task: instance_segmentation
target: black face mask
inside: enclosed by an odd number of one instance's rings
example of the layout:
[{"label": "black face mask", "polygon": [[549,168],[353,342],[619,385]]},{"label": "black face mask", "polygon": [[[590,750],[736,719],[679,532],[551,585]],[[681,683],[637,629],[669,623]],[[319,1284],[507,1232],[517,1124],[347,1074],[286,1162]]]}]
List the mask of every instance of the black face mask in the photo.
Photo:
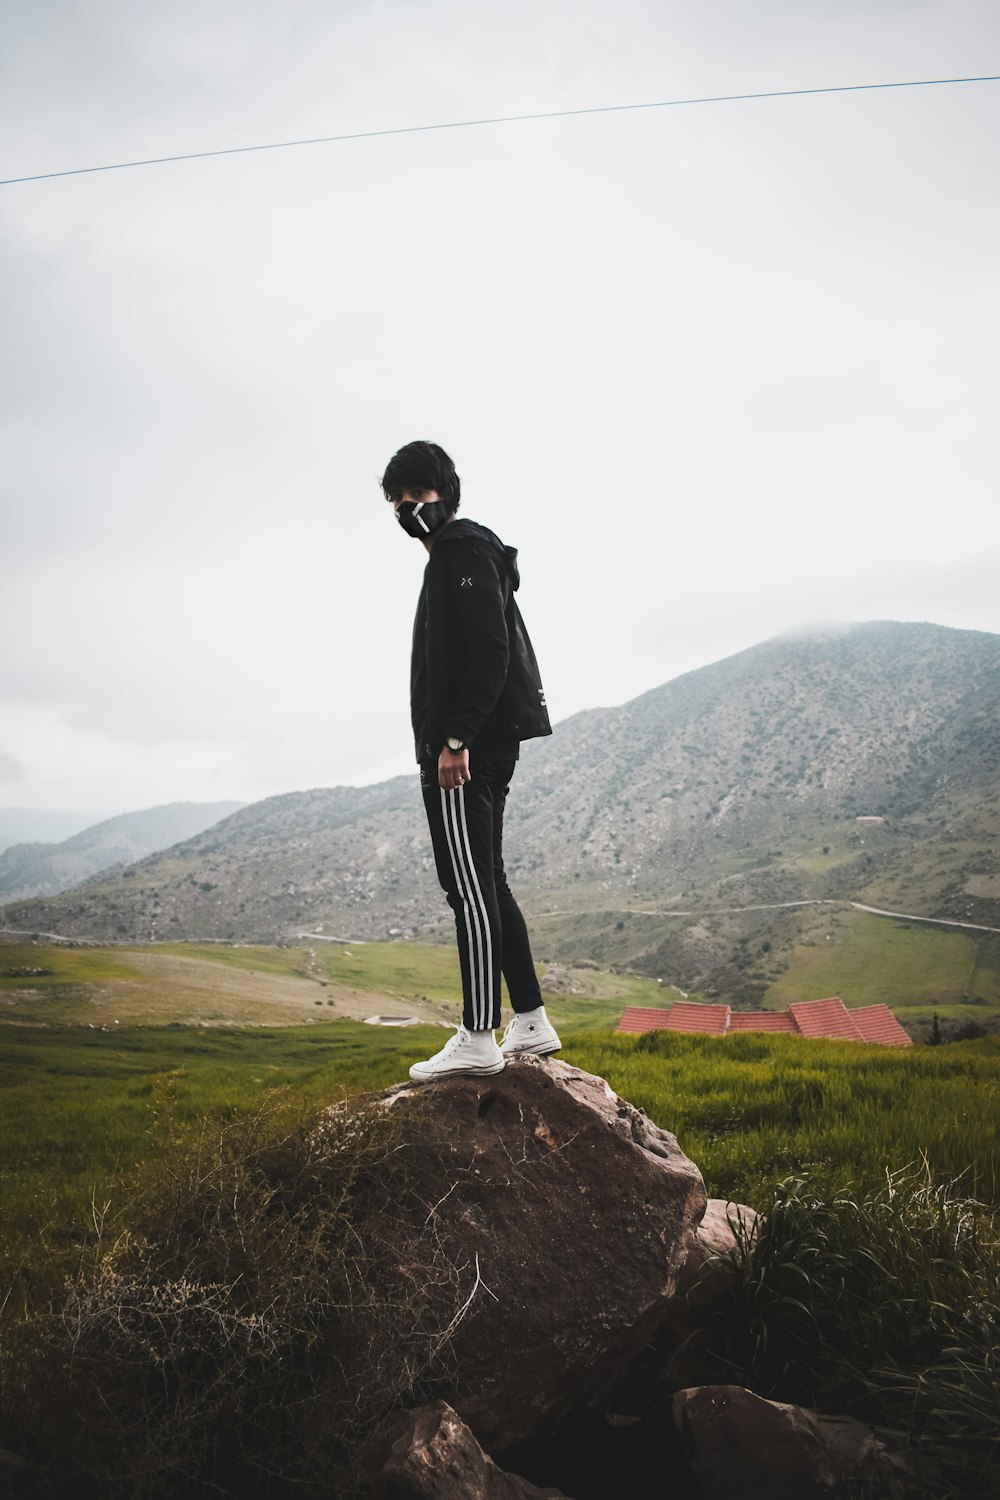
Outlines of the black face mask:
[{"label": "black face mask", "polygon": [[439,528],[449,518],[449,512],[444,502],[438,500],[430,503],[419,503],[407,502],[399,505],[396,511],[396,519],[407,534],[417,539],[424,540]]}]

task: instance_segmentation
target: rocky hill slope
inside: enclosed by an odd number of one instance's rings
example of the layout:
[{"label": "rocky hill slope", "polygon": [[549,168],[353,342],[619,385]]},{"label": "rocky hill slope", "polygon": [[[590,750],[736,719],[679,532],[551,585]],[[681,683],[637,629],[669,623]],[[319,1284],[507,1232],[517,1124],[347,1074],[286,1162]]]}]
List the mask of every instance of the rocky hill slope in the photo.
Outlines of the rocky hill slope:
[{"label": "rocky hill slope", "polygon": [[35,842],[58,842],[68,838],[101,819],[101,813],[65,812],[48,809],[16,808],[4,806],[0,808],[0,853],[16,843]]},{"label": "rocky hill slope", "polygon": [[[875,623],[773,640],[667,683],[622,706],[582,712],[558,725],[552,739],[526,744],[509,809],[510,872],[552,955],[571,949],[663,972],[656,933],[629,913],[736,907],[845,896],[927,915],[957,915],[1000,927],[1000,636],[919,624]],[[189,841],[56,899],[4,907],[0,926],[123,940],[194,938],[275,942],[307,932],[370,939],[445,932],[451,923],[434,875],[415,776],[371,786],[292,793],[249,806]],[[684,946],[674,943],[673,966],[685,981]]]},{"label": "rocky hill slope", "polygon": [[6,902],[56,894],[114,866],[122,865],[191,838],[245,805],[239,802],[206,803],[175,803],[113,817],[86,828],[59,843],[38,842],[14,844],[0,852],[0,901]]}]

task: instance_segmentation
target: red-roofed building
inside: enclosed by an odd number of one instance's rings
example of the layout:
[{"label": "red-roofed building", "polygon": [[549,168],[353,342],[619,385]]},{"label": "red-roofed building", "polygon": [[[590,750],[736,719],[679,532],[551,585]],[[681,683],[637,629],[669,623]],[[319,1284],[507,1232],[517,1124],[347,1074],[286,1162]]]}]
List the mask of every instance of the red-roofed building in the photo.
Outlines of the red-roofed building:
[{"label": "red-roofed building", "polygon": [[682,1001],[674,1004],[670,1012],[670,1029],[677,1030],[718,1035],[724,1035],[728,1028],[731,1012],[729,1005],[711,1005]]},{"label": "red-roofed building", "polygon": [[793,1003],[788,1007],[800,1033],[805,1036],[846,1039],[857,1041],[864,1040],[863,1034],[851,1018],[851,1014],[839,997],[813,1001]]},{"label": "red-roofed building", "polygon": [[842,1039],[896,1046],[912,1045],[910,1037],[885,1005],[872,1005],[849,1010],[838,996],[815,1001],[794,1003],[784,1012],[734,1012],[729,1006],[684,1001],[667,1008],[629,1007],[624,1013],[617,1029],[621,1033],[640,1034],[654,1030],[670,1030],[684,1033],[722,1036],[727,1034],[755,1032],[791,1034],[814,1038]]},{"label": "red-roofed building", "polygon": [[629,1007],[624,1013],[617,1031],[637,1034],[659,1029],[670,1029],[670,1010],[659,1008]]},{"label": "red-roofed building", "polygon": [[866,1041],[879,1043],[883,1045],[898,1046],[912,1045],[911,1039],[887,1006],[882,1003],[852,1009],[851,1014]]},{"label": "red-roofed building", "polygon": [[733,1032],[780,1032],[797,1034],[798,1030],[793,1016],[787,1011],[780,1012],[731,1012],[728,1031]]}]

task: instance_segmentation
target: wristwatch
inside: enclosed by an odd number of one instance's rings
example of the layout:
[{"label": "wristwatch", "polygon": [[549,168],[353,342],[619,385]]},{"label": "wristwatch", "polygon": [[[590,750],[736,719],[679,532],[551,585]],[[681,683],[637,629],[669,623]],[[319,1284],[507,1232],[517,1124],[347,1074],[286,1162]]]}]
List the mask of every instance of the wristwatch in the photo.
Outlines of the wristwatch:
[{"label": "wristwatch", "polygon": [[459,738],[449,736],[446,740],[446,747],[452,754],[459,754],[467,749],[466,742]]}]

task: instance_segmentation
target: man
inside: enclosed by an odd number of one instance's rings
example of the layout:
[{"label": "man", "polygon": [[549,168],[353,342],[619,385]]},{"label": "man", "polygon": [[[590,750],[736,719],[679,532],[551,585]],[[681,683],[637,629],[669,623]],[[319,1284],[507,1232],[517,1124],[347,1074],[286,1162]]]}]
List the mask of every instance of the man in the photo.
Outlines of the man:
[{"label": "man", "polygon": [[[526,1052],[541,1055],[559,1050],[561,1043],[544,1011],[524,919],[505,879],[502,845],[504,804],[522,740],[552,733],[535,656],[513,596],[519,585],[516,548],[506,547],[488,528],[457,517],[461,484],[450,457],[436,444],[420,441],[401,447],[386,467],[381,486],[405,532],[423,543],[429,555],[416,613],[411,663],[411,710],[416,752],[438,877],[455,917],[463,993],[463,1023],[438,1054],[410,1068],[410,1077],[423,1082],[457,1074],[493,1074],[502,1070],[508,1057]],[[506,979],[514,1014],[498,1047],[493,1030],[500,1024],[500,972]]]}]

